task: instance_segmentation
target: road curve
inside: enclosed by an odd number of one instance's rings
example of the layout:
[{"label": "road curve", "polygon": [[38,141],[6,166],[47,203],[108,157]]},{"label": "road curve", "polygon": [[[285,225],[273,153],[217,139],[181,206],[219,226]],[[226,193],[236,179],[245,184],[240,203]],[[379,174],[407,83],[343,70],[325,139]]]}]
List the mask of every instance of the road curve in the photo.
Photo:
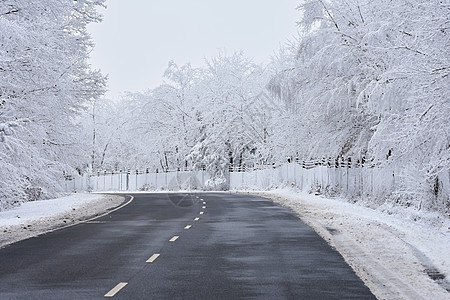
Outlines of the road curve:
[{"label": "road curve", "polygon": [[245,299],[376,299],[337,252],[287,209],[274,204],[271,200],[255,196],[220,193],[174,193],[134,194],[134,199],[130,204],[101,218],[16,243],[0,250],[0,299]]}]

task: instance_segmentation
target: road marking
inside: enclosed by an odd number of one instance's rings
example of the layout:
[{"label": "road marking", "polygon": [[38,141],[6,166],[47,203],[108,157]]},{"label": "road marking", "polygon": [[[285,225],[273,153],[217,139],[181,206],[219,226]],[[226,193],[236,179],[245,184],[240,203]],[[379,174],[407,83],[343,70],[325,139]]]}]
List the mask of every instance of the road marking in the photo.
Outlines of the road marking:
[{"label": "road marking", "polygon": [[206,202],[203,202],[203,205],[206,205]]},{"label": "road marking", "polygon": [[204,213],[205,212],[201,211],[200,214],[203,215]]},{"label": "road marking", "polygon": [[105,293],[104,297],[114,297],[121,289],[125,287],[128,283],[124,282],[121,282],[118,284],[106,294]]},{"label": "road marking", "polygon": [[161,254],[154,254],[145,262],[149,263],[153,263],[160,255]]},{"label": "road marking", "polygon": [[194,221],[198,221],[200,218],[199,219],[198,217],[194,219]]},{"label": "road marking", "polygon": [[206,206],[203,206],[202,209],[206,209]]},{"label": "road marking", "polygon": [[168,241],[172,242],[176,241],[179,237],[180,236],[175,236],[173,237]]},{"label": "road marking", "polygon": [[184,229],[189,229],[193,226],[191,225],[187,225],[187,227],[186,225]]},{"label": "road marking", "polygon": [[105,216],[120,209],[124,207],[133,201],[134,197],[133,196],[129,196],[131,197],[129,201],[122,205],[116,208],[101,215],[93,217],[93,218],[78,222],[75,222],[71,224],[56,228],[57,229],[47,231],[44,233],[49,233],[54,231],[63,229],[71,227],[75,225],[92,221]]}]

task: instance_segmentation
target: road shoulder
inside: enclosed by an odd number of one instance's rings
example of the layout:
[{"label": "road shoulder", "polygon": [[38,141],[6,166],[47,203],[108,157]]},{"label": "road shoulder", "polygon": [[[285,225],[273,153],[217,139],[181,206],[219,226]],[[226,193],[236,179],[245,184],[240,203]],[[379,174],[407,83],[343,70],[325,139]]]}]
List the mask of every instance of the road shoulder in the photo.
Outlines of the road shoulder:
[{"label": "road shoulder", "polygon": [[74,194],[69,196],[56,199],[47,200],[25,203],[21,206],[7,211],[0,212],[0,248],[16,242],[59,229],[77,224],[108,212],[123,204],[125,200],[125,196],[117,195],[87,194]]},{"label": "road shoulder", "polygon": [[[450,293],[446,289],[450,288],[447,279],[439,280],[434,280],[430,277],[429,270],[446,277],[448,270],[448,263],[445,248],[450,242],[450,236],[447,228],[435,228],[421,224],[416,224],[409,220],[403,220],[360,206],[337,200],[318,197],[302,193],[296,195],[280,191],[251,193],[271,199],[275,202],[292,209],[303,221],[311,227],[325,240],[339,252],[370,289],[378,299],[446,299],[450,297]],[[431,245],[434,250],[426,250]]]}]

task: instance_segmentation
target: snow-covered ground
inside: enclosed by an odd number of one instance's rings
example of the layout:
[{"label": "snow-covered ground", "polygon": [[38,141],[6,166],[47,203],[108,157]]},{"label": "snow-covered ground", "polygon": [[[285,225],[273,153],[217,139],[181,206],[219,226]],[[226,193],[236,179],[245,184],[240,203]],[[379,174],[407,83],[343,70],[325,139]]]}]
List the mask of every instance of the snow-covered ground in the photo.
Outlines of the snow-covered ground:
[{"label": "snow-covered ground", "polygon": [[450,275],[450,220],[437,214],[418,212],[413,210],[409,211],[404,208],[384,207],[376,210],[349,203],[341,199],[329,199],[288,189],[265,192],[257,192],[256,194],[268,197],[296,212],[304,222],[313,228],[341,254],[376,296],[380,299],[450,299],[450,285],[448,279]]},{"label": "snow-covered ground", "polygon": [[110,209],[118,206],[124,201],[124,197],[107,195],[82,193],[80,194],[74,194],[66,197],[55,199],[30,202],[24,203],[20,206],[9,210],[0,212],[0,248],[11,243],[35,236],[66,226],[75,224],[87,219],[95,217],[104,213]]}]

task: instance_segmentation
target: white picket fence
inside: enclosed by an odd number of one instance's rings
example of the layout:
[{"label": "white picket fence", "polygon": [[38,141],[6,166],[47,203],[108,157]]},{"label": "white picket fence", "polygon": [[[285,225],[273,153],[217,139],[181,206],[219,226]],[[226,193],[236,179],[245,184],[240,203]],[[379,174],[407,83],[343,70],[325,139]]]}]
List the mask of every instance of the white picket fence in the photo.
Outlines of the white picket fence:
[{"label": "white picket fence", "polygon": [[305,167],[305,165],[294,162],[282,165],[275,168],[242,172],[236,172],[230,173],[230,189],[268,189],[285,185],[296,187],[302,190],[306,191],[323,193],[328,192],[357,196],[366,195],[383,195],[392,192],[395,186],[395,175],[393,171],[385,167],[381,168],[374,166],[333,166],[315,165],[311,167]]},{"label": "white picket fence", "polygon": [[[329,192],[352,196],[371,195],[382,195],[392,192],[395,186],[395,173],[386,166],[382,168],[372,164],[365,165],[360,163],[352,164],[346,161],[335,162],[320,160],[322,161],[294,162],[288,163],[275,167],[268,167],[258,170],[248,170],[240,172],[229,172],[228,185],[230,190],[254,189],[265,190],[285,185],[297,187],[305,191],[324,193]],[[94,175],[74,178],[65,181],[66,191],[114,191],[179,190],[200,190],[211,189],[211,186],[206,182],[212,178],[207,171],[178,171],[158,173],[141,172],[137,171],[113,172],[102,171]]]},{"label": "white picket fence", "polygon": [[205,188],[206,181],[210,178],[207,172],[201,171],[179,171],[159,173],[152,173],[132,171],[118,172],[109,172],[103,171],[91,176],[73,177],[65,181],[65,185],[66,191],[136,191],[159,190],[168,190],[172,191],[181,190],[201,190]]},{"label": "white picket fence", "polygon": [[[345,160],[341,159],[336,160],[300,161],[295,160],[279,166],[265,166],[259,169],[248,169],[244,166],[235,169],[231,169],[226,178],[226,184],[216,188],[210,184],[215,181],[207,171],[177,171],[157,173],[131,171],[123,172],[99,172],[94,175],[73,177],[64,179],[63,185],[68,192],[89,191],[103,192],[126,191],[148,191],[163,190],[167,191],[190,190],[210,190],[227,188],[231,190],[267,190],[286,186],[295,187],[307,192],[347,198],[374,204],[381,204],[387,199],[403,202],[403,206],[429,209],[440,211],[448,211],[450,188],[450,171],[441,172],[434,187],[434,191],[427,191],[428,194],[414,194],[418,197],[407,197],[402,200],[397,197],[402,194],[401,188],[405,186],[404,179],[387,164],[382,165],[370,162]],[[398,193],[395,197],[391,197],[393,193]]]}]

